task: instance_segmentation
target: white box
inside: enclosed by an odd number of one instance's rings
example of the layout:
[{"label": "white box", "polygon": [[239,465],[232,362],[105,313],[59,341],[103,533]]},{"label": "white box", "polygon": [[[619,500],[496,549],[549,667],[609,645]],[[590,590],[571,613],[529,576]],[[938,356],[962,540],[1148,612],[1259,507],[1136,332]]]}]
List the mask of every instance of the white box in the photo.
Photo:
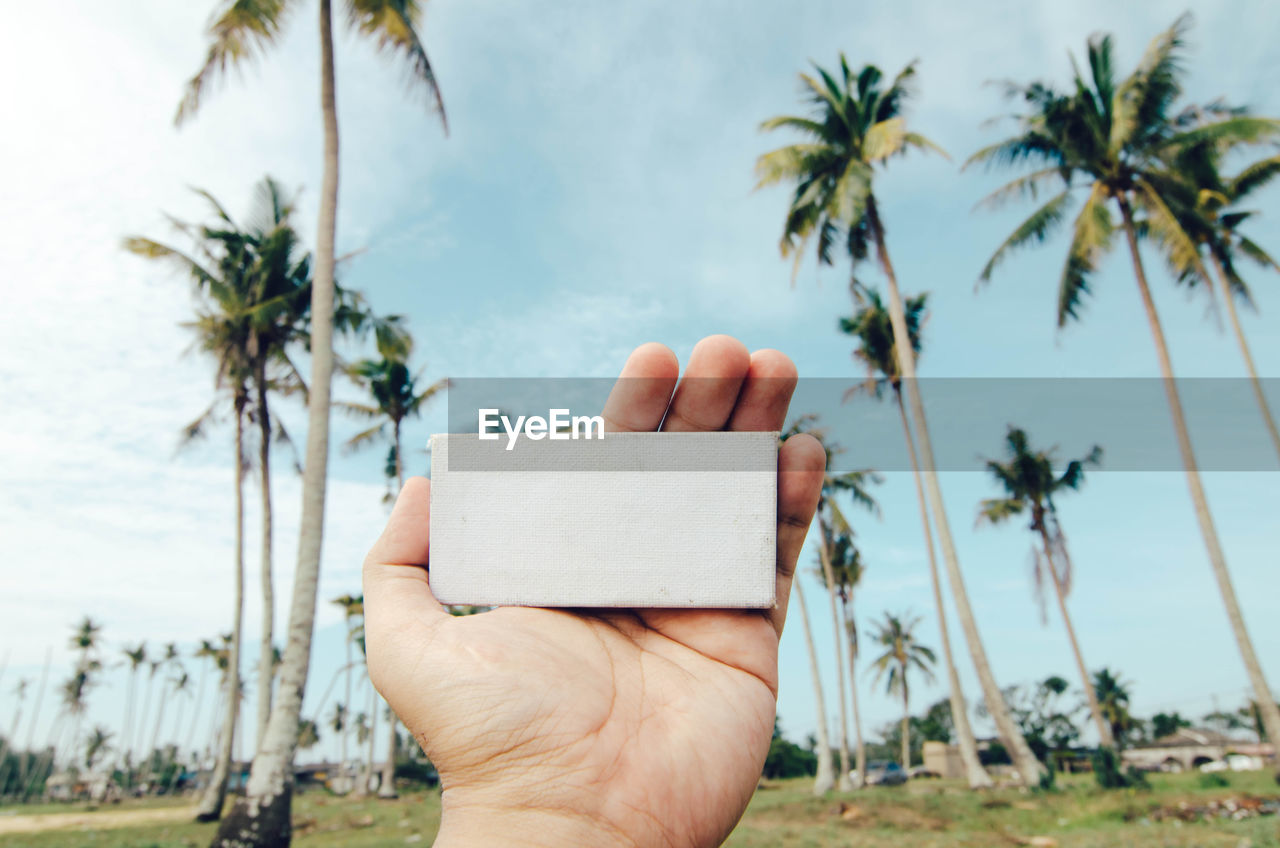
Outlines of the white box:
[{"label": "white box", "polygon": [[511,451],[504,440],[481,442],[476,434],[440,434],[431,439],[430,586],[443,604],[585,607],[768,608],[775,604],[777,432],[610,433],[591,441],[520,440]]}]

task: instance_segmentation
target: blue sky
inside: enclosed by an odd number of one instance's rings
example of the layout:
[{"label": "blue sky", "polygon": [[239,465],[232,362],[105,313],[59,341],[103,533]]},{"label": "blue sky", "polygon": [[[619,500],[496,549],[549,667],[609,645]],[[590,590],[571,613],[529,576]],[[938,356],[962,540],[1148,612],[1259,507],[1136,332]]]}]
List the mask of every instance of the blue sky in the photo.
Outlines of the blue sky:
[{"label": "blue sky", "polygon": [[[847,343],[833,328],[848,306],[843,270],[804,265],[794,288],[776,246],[786,191],[752,191],[757,155],[787,140],[756,133],[762,118],[799,109],[796,75],[810,61],[874,62],[891,71],[919,56],[920,90],[910,120],[952,154],[896,161],[877,184],[903,289],[932,292],[922,374],[932,377],[1153,377],[1157,363],[1124,255],[1107,261],[1081,324],[1055,331],[1054,293],[1064,242],[1011,259],[981,295],[972,286],[987,256],[1027,210],[972,211],[1001,175],[959,171],[956,163],[1000,133],[982,121],[1007,110],[989,79],[1063,78],[1090,31],[1112,30],[1124,68],[1188,3],[986,3],[981,13],[949,3],[849,4],[562,4],[537,9],[517,2],[432,2],[423,32],[449,108],[450,137],[369,45],[340,41],[338,89],[343,136],[339,251],[365,250],[342,274],[381,310],[407,315],[429,376],[609,376],[636,344],[659,339],[685,358],[698,338],[719,331],[790,354],[805,377],[854,377]],[[167,235],[161,210],[192,219],[203,211],[186,187],[199,184],[239,211],[263,173],[301,189],[300,226],[311,237],[320,166],[313,9],[304,3],[278,50],[221,85],[194,122],[178,132],[169,123],[183,83],[201,59],[204,4],[80,2],[55,31],[34,7],[14,10],[0,39],[0,71],[16,85],[0,156],[5,163],[6,307],[0,315],[0,557],[11,590],[0,603],[9,661],[0,686],[6,716],[14,680],[38,676],[46,648],[53,648],[56,680],[69,663],[64,637],[82,613],[104,621],[110,650],[141,638],[190,644],[224,629],[230,607],[231,493],[226,432],[176,457],[177,431],[207,405],[210,377],[177,325],[191,308],[186,284],[117,250],[124,234]],[[1098,473],[1061,507],[1079,575],[1070,601],[1089,665],[1117,667],[1132,684],[1138,713],[1175,708],[1194,715],[1239,702],[1246,686],[1179,473]],[[966,576],[998,680],[1013,684],[1055,673],[1074,678],[1059,621],[1042,628],[1029,588],[1027,535],[1015,527],[973,530],[975,502],[993,493],[981,475],[950,472],[942,480]],[[1273,685],[1280,677],[1280,620],[1275,619],[1278,475],[1210,472],[1206,481],[1249,624]],[[1189,96],[1200,101],[1222,95],[1275,115],[1280,8],[1259,2],[1193,3]],[[879,493],[885,516],[858,522],[869,570],[856,604],[864,622],[890,609],[924,613],[923,640],[937,645],[911,480],[891,473]],[[321,598],[357,590],[360,558],[384,520],[379,455],[334,456]],[[1179,375],[1238,378],[1243,370],[1234,344],[1197,301],[1176,290],[1152,256],[1149,269]],[[811,684],[798,625],[783,636],[781,715],[787,731],[802,737],[814,724]],[[1280,378],[1276,280],[1252,274],[1260,313],[1242,316],[1262,374]],[[276,553],[282,622],[294,557],[299,483],[280,473]],[[325,684],[342,655],[339,613],[322,603],[315,670]],[[864,724],[873,729],[897,716],[897,704],[860,679]],[[123,701],[123,677],[115,672],[94,697],[95,716],[114,727]],[[1260,200],[1255,236],[1275,251],[1280,204],[1274,191]],[[811,590],[814,624],[834,708],[830,629]],[[417,446],[443,423],[443,405],[408,430]],[[916,707],[943,695],[937,686],[916,688]],[[249,591],[247,642],[261,613]],[[304,418],[296,408],[283,414],[300,437]],[[978,692],[966,659],[961,670],[971,700]]]}]

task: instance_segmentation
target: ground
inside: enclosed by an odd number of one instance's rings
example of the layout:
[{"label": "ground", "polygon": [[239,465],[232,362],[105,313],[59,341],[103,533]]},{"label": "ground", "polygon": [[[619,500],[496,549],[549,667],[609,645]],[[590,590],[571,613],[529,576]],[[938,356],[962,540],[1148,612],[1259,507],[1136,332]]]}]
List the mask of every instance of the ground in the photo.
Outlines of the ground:
[{"label": "ground", "polygon": [[[769,782],[757,792],[743,820],[726,845],[742,848],[821,848],[828,846],[920,848],[927,846],[1030,846],[1070,848],[1093,846],[1218,846],[1225,848],[1280,847],[1280,815],[1256,813],[1276,810],[1280,790],[1267,773],[1228,774],[1229,786],[1205,787],[1199,774],[1155,775],[1150,790],[1099,791],[1088,777],[1060,780],[1060,790],[1044,794],[1003,790],[976,795],[949,781],[916,781],[902,787],[872,789],[842,797],[812,798],[808,781]],[[189,804],[170,800],[121,804],[98,810],[68,805],[46,805],[34,810],[0,809],[0,848],[70,846],[117,848],[199,848],[208,844],[215,826],[191,824]],[[436,792],[412,794],[393,802],[348,800],[315,791],[299,796],[295,816],[295,843],[306,848],[430,845],[439,822],[439,801]]]}]

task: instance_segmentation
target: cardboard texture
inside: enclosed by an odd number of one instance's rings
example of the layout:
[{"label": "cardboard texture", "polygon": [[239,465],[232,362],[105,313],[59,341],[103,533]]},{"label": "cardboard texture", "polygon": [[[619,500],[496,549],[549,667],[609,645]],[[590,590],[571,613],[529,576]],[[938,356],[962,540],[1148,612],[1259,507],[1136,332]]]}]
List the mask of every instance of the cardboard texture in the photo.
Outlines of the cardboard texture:
[{"label": "cardboard texture", "polygon": [[430,585],[436,597],[444,604],[586,607],[767,608],[775,602],[777,433],[716,432],[712,433],[611,433],[593,441],[523,440],[510,452],[502,442],[481,442],[475,434],[433,435],[430,531]]}]

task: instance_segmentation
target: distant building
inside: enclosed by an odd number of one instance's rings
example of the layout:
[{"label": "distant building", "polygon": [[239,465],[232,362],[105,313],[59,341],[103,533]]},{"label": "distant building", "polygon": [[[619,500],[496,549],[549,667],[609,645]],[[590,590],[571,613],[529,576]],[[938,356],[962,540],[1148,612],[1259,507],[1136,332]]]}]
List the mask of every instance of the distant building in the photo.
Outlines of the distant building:
[{"label": "distant building", "polygon": [[1272,744],[1238,740],[1217,731],[1198,728],[1182,728],[1176,732],[1147,743],[1136,745],[1122,752],[1123,762],[1142,770],[1158,770],[1172,772],[1192,770],[1209,763],[1222,760],[1229,754],[1241,754],[1263,758],[1274,756],[1275,750]]}]

